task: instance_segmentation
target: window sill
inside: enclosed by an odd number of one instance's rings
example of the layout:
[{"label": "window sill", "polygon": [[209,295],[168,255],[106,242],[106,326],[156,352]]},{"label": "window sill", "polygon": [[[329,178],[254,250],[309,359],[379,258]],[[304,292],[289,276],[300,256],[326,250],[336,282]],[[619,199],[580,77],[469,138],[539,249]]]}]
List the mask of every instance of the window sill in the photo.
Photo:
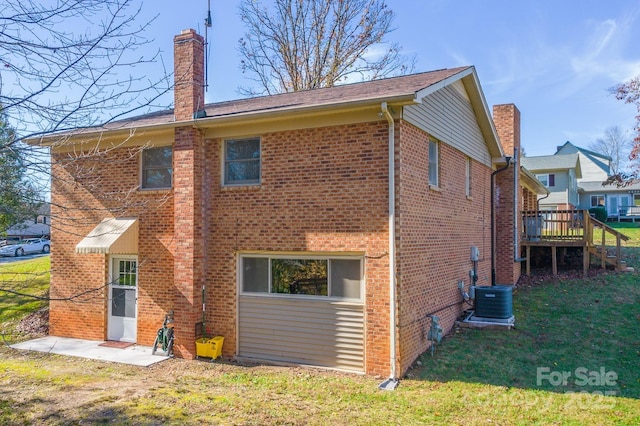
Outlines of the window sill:
[{"label": "window sill", "polygon": [[174,191],[173,190],[173,188],[152,188],[146,189],[142,188],[138,188],[137,192],[141,194],[147,194],[151,195],[156,194],[163,194]]},{"label": "window sill", "polygon": [[473,201],[473,197],[469,195],[467,195],[466,198],[467,200],[472,201]]},{"label": "window sill", "polygon": [[245,185],[223,185],[221,186],[221,190],[226,191],[256,191],[261,189],[261,184],[249,184]]},{"label": "window sill", "polygon": [[438,186],[430,184],[429,185],[429,189],[432,191],[438,192],[442,192],[442,189]]}]

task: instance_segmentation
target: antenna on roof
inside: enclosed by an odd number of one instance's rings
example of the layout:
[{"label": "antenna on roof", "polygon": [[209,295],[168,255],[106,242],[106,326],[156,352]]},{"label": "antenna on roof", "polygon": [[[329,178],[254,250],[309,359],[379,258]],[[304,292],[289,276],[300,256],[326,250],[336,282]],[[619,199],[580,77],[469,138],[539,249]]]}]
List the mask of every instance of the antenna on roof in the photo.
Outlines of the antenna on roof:
[{"label": "antenna on roof", "polygon": [[205,71],[204,69],[205,77],[205,92],[208,88],[208,74],[209,52],[208,33],[208,29],[212,27],[211,6],[211,0],[208,0],[208,7],[207,14],[204,25],[205,25]]}]

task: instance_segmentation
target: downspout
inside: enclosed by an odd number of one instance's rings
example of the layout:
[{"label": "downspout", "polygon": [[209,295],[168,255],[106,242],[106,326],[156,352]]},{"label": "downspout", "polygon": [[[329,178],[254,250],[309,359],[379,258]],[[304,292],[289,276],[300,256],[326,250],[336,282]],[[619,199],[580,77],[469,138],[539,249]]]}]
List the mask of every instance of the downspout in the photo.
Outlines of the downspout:
[{"label": "downspout", "polygon": [[491,193],[491,204],[490,202],[491,210],[491,286],[496,285],[496,272],[495,245],[496,247],[495,238],[495,192],[495,175],[499,173],[508,169],[511,161],[511,157],[505,157],[507,165],[491,173],[490,191]]},{"label": "downspout", "polygon": [[514,147],[514,156],[513,160],[514,164],[514,200],[513,223],[514,254],[514,262],[521,262],[527,259],[521,257],[519,244],[520,240],[520,236],[518,232],[518,224],[521,219],[519,211],[519,193],[520,195],[519,186],[520,164],[520,150],[518,147]]},{"label": "downspout", "polygon": [[389,176],[388,181],[388,205],[389,263],[389,291],[390,309],[389,313],[390,345],[390,377],[378,387],[381,389],[388,390],[393,390],[397,387],[398,381],[396,367],[397,354],[396,341],[396,328],[397,323],[396,312],[396,266],[395,243],[395,123],[393,118],[388,109],[386,102],[381,102],[381,109],[382,113],[386,118],[389,124],[388,133],[388,172]]}]

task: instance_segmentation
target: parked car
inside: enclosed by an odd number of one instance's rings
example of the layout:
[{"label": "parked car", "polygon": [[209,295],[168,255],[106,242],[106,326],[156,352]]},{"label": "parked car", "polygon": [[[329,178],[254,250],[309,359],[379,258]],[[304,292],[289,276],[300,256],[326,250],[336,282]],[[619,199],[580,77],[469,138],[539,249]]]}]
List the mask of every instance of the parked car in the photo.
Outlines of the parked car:
[{"label": "parked car", "polygon": [[22,256],[26,254],[39,253],[49,253],[50,249],[50,240],[43,238],[32,238],[2,247],[0,247],[0,256]]},{"label": "parked car", "polygon": [[8,245],[15,244],[21,241],[21,238],[17,237],[10,237],[6,238],[0,239],[0,247],[2,247]]}]

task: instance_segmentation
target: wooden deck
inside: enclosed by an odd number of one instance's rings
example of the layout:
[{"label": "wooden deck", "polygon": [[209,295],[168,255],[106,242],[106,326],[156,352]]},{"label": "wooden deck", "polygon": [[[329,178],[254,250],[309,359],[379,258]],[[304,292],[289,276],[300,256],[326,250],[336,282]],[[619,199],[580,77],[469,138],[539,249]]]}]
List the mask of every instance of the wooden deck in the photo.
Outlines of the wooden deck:
[{"label": "wooden deck", "polygon": [[[531,275],[531,247],[551,247],[552,275],[558,275],[558,261],[557,250],[572,247],[582,247],[583,257],[583,275],[586,276],[591,265],[592,254],[597,261],[598,266],[604,269],[608,265],[613,265],[616,270],[623,270],[627,267],[621,257],[621,242],[628,240],[626,236],[605,224],[590,216],[587,210],[556,210],[552,211],[522,211],[523,227],[521,244],[526,250],[526,275]],[[607,246],[616,248],[607,250]]]}]

